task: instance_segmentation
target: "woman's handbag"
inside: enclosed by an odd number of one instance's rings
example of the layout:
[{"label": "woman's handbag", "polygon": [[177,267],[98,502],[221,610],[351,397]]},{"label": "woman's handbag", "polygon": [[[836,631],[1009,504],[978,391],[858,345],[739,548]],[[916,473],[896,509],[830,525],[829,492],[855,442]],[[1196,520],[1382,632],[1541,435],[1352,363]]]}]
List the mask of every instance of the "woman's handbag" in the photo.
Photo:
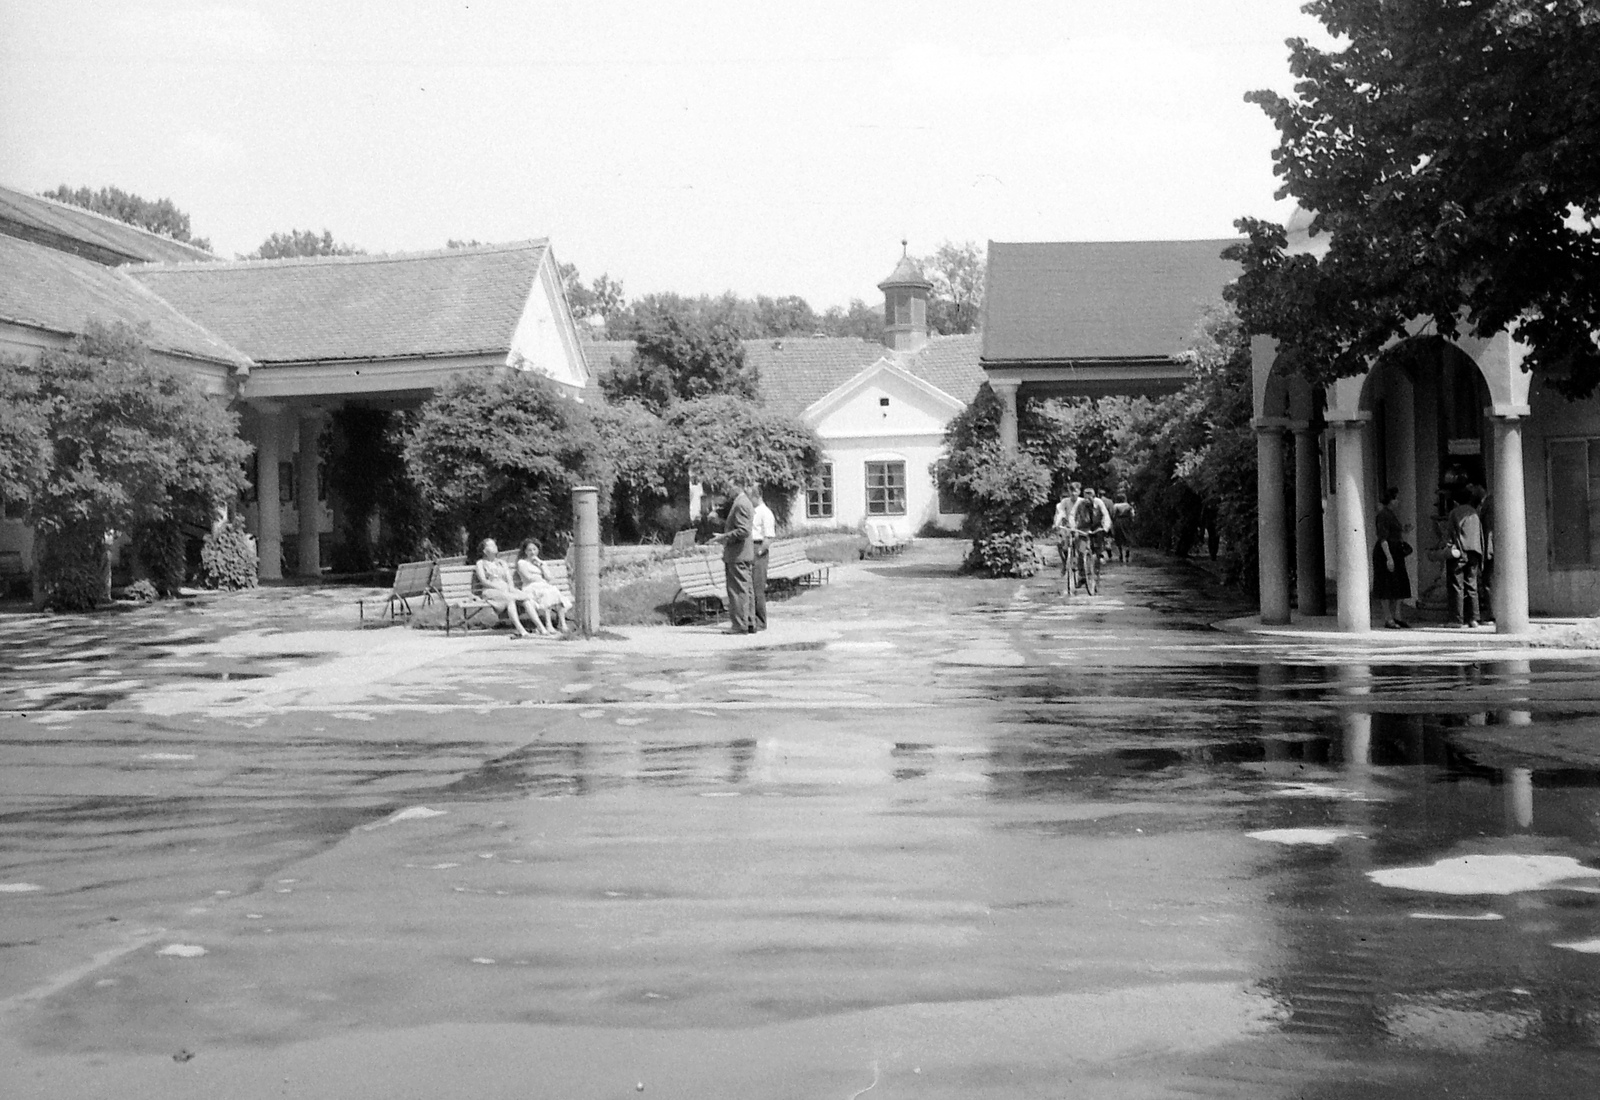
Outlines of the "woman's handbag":
[{"label": "woman's handbag", "polygon": [[1414,552],[1414,548],[1410,543],[1402,540],[1398,545],[1399,554],[1401,558],[1410,557]]}]

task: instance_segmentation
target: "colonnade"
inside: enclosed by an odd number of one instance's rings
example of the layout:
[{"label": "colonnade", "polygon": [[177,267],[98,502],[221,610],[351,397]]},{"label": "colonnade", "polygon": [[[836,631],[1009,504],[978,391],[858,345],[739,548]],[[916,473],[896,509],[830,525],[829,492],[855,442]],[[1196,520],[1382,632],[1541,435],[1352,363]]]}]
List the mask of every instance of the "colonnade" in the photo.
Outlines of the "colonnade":
[{"label": "colonnade", "polygon": [[298,520],[296,574],[305,577],[321,576],[319,535],[320,505],[318,498],[319,462],[319,442],[325,415],[320,408],[290,408],[278,402],[259,401],[251,403],[256,416],[257,475],[256,488],[258,521],[257,526],[258,573],[262,580],[277,580],[283,578],[280,463],[287,459],[282,437],[291,418],[296,430],[296,442],[301,459],[296,470],[295,498]]}]

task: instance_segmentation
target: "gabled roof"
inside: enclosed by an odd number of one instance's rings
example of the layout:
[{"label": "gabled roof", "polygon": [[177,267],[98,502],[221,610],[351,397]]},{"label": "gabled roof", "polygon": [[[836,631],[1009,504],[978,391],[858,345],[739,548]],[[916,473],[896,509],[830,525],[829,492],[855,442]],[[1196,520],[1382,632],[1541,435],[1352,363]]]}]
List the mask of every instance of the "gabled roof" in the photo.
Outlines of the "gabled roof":
[{"label": "gabled roof", "polygon": [[398,254],[138,266],[128,269],[133,277],[188,316],[204,324],[261,363],[423,358],[453,355],[506,354],[548,248],[546,240],[510,244]]},{"label": "gabled roof", "polygon": [[0,185],[0,234],[31,241],[105,265],[117,265],[136,262],[208,261],[213,256],[204,250],[75,206]]},{"label": "gabled roof", "polygon": [[0,234],[0,321],[63,335],[81,334],[88,319],[145,327],[145,341],[156,351],[224,364],[239,370],[248,370],[251,360],[130,278],[125,269],[111,268],[65,252]]},{"label": "gabled roof", "polygon": [[895,379],[926,396],[933,404],[952,416],[963,408],[966,402],[956,398],[919,375],[913,373],[886,348],[884,353],[878,360],[808,406],[803,415],[804,419],[815,425],[874,382],[880,383],[885,376]]},{"label": "gabled roof", "polygon": [[[914,352],[893,352],[881,343],[853,337],[815,337],[795,336],[742,341],[747,362],[758,369],[763,402],[771,410],[798,417],[816,401],[848,382],[886,355],[911,375],[922,379],[963,403],[971,401],[985,377],[978,359],[979,335],[932,336],[928,344]],[[634,352],[634,341],[597,341],[583,345],[592,374],[605,374],[613,357],[626,363]]]},{"label": "gabled roof", "polygon": [[999,362],[1172,357],[1182,350],[1205,308],[1221,301],[1222,289],[1240,274],[1240,266],[1219,256],[1235,239],[1182,241],[989,243],[981,357],[986,364]]}]

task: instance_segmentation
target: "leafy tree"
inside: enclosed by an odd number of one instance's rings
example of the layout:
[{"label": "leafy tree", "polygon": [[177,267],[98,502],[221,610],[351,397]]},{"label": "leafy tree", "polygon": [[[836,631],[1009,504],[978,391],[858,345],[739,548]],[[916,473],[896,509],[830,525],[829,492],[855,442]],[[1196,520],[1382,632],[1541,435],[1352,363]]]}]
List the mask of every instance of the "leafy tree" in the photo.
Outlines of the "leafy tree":
[{"label": "leafy tree", "polygon": [[573,318],[582,320],[591,317],[600,317],[608,322],[623,311],[626,305],[622,284],[603,273],[595,278],[589,287],[583,284],[576,265],[558,262],[558,270]]},{"label": "leafy tree", "polygon": [[968,241],[958,245],[945,240],[933,255],[920,259],[919,263],[928,279],[933,285],[928,304],[928,323],[931,330],[944,335],[972,333],[977,330],[983,300],[986,266],[985,257],[974,242]]},{"label": "leafy tree", "polygon": [[673,463],[666,426],[660,417],[638,402],[629,400],[592,408],[591,417],[611,463],[614,475],[609,518],[612,538],[634,540],[653,535],[669,535],[677,530],[678,518],[669,508],[675,486],[667,480]]},{"label": "leafy tree", "polygon": [[830,336],[839,337],[852,336],[878,344],[883,340],[884,318],[881,305],[877,307],[868,306],[862,299],[852,299],[848,307],[830,307],[820,318],[821,330]]},{"label": "leafy tree", "polygon": [[459,544],[458,532],[465,531],[469,545],[486,536],[503,542],[532,536],[556,548],[565,544],[571,533],[571,488],[582,483],[603,487],[602,511],[609,507],[608,492],[614,478],[608,454],[585,406],[563,397],[549,380],[534,372],[483,372],[457,376],[441,387],[419,411],[404,436],[404,459],[409,476],[432,506],[440,544]]},{"label": "leafy tree", "polygon": [[212,250],[209,240],[192,236],[190,216],[178,209],[170,199],[148,200],[115,187],[103,187],[96,191],[86,187],[73,189],[62,183],[56,189],[42,193],[44,197],[86,209],[208,251]]},{"label": "leafy tree", "polygon": [[[209,526],[218,508],[236,497],[245,485],[243,463],[251,448],[237,436],[237,417],[208,399],[188,373],[151,361],[140,334],[128,327],[91,324],[64,349],[45,351],[35,363],[12,363],[4,373],[5,421],[24,425],[21,459],[7,458],[8,468],[18,471],[28,521],[41,541],[36,546],[41,565],[35,599],[63,609],[90,609],[104,598],[106,536],[119,531],[155,547],[170,547],[174,531],[185,525]],[[40,425],[48,442],[44,463],[31,435]]]},{"label": "leafy tree", "polygon": [[638,335],[632,361],[600,378],[602,389],[610,400],[633,400],[660,414],[677,401],[690,401],[722,393],[754,400],[758,394],[758,375],[754,368],[746,364],[744,350],[736,335],[726,327],[698,320],[669,315]]},{"label": "leafy tree", "polygon": [[1286,256],[1283,227],[1246,217],[1237,223],[1249,239],[1229,252],[1246,266],[1233,298],[1251,331],[1274,335],[1314,382],[1359,372],[1415,318],[1427,318],[1439,334],[1487,337],[1507,329],[1532,349],[1527,364],[1576,397],[1600,384],[1600,235],[1600,67],[1600,7],[1591,0],[1313,0],[1305,6],[1341,42],[1337,49],[1322,51],[1297,38],[1289,42],[1291,67],[1298,81],[1293,98],[1262,90],[1246,96],[1270,115],[1281,136],[1274,156],[1284,195],[1316,214],[1312,231],[1330,235],[1325,257]]},{"label": "leafy tree", "polygon": [[273,233],[255,250],[245,258],[251,259],[273,259],[299,257],[358,255],[365,254],[364,250],[348,243],[336,242],[330,231],[325,228],[320,235],[311,230],[292,229],[286,233]]},{"label": "leafy tree", "polygon": [[814,431],[798,419],[771,412],[741,397],[724,392],[678,403],[665,415],[669,479],[675,481],[697,480],[714,492],[728,491],[755,479],[774,495],[785,501],[801,490],[821,462],[822,446]]},{"label": "leafy tree", "polygon": [[1252,376],[1247,334],[1238,315],[1227,308],[1211,311],[1201,320],[1184,355],[1191,369],[1191,381],[1178,393],[1135,411],[1118,458],[1131,471],[1125,483],[1139,508],[1141,539],[1186,553],[1201,523],[1214,524],[1220,537],[1223,564],[1229,579],[1249,587],[1256,581],[1257,529],[1255,440],[1252,428]]}]

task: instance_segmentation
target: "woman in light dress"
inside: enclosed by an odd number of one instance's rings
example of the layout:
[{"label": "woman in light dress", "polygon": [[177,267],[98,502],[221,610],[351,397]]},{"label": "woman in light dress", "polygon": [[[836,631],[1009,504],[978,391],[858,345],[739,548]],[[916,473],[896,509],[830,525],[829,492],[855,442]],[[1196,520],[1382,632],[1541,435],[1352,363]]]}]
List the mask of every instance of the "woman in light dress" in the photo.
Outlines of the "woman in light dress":
[{"label": "woman in light dress", "polygon": [[516,579],[523,590],[532,594],[535,610],[535,621],[541,633],[554,633],[552,625],[562,633],[567,632],[566,611],[572,606],[571,598],[564,595],[556,584],[551,581],[539,554],[541,547],[537,540],[530,538],[522,543],[516,565]]},{"label": "woman in light dress", "polygon": [[[478,558],[474,570],[481,598],[501,613],[507,614],[517,638],[526,637],[530,634],[522,624],[520,611],[525,609],[536,623],[542,623],[533,594],[517,584],[510,567],[498,559],[498,549],[494,540],[487,538],[480,543]],[[542,627],[541,632],[548,632],[548,627]]]}]

